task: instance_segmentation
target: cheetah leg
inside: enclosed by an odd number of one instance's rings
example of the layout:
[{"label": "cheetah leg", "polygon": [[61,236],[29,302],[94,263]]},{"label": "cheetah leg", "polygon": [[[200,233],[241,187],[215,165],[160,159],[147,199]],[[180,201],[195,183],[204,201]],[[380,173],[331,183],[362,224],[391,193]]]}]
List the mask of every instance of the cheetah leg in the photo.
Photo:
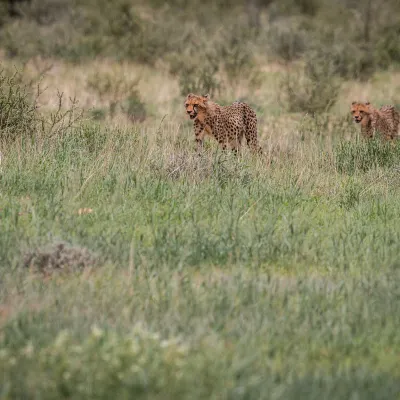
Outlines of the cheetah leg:
[{"label": "cheetah leg", "polygon": [[241,141],[243,137],[243,134],[239,135],[235,138],[235,139],[230,142],[230,147],[232,151],[235,155],[239,155],[238,154],[241,148]]},{"label": "cheetah leg", "polygon": [[221,140],[219,141],[218,141],[220,149],[224,151],[228,150],[228,149],[232,150],[233,153],[238,154],[238,153],[240,146],[239,146],[234,142],[233,141],[231,142]]},{"label": "cheetah leg", "polygon": [[368,138],[372,138],[374,136],[373,133],[373,129],[371,127],[367,126],[362,126],[361,129],[361,133],[363,137]]},{"label": "cheetah leg", "polygon": [[385,133],[384,136],[385,140],[388,141],[393,141],[394,137],[393,138],[392,132],[388,133]]},{"label": "cheetah leg", "polygon": [[259,154],[262,155],[263,153],[261,148],[258,143],[257,137],[255,136],[249,136],[251,137],[246,137],[248,147],[249,147],[251,152],[255,154]]},{"label": "cheetah leg", "polygon": [[196,145],[197,149],[197,153],[200,154],[203,149],[205,132],[204,125],[199,122],[200,121],[195,120],[194,123],[194,129]]},{"label": "cheetah leg", "polygon": [[262,155],[263,153],[261,148],[258,143],[257,132],[257,121],[256,117],[252,118],[249,117],[250,119],[246,121],[246,125],[245,136],[247,144],[253,154],[257,154]]}]

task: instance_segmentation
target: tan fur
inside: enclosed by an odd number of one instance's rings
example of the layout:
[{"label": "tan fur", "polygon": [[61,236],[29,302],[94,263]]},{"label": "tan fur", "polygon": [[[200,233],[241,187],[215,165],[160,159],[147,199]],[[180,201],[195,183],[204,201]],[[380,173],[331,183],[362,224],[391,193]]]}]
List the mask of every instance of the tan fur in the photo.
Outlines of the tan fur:
[{"label": "tan fur", "polygon": [[371,138],[378,131],[388,140],[392,140],[398,136],[398,132],[400,117],[399,112],[391,105],[384,106],[379,109],[375,109],[369,102],[363,103],[357,102],[353,102],[351,106],[351,111],[354,121],[361,124],[361,132],[364,137]]},{"label": "tan fur", "polygon": [[240,149],[243,136],[245,136],[248,145],[252,152],[261,154],[262,150],[258,144],[257,131],[257,118],[255,113],[246,103],[240,102],[235,102],[231,105],[227,106],[221,106],[209,100],[209,95],[201,96],[190,93],[185,100],[185,105],[186,111],[194,122],[195,139],[197,144],[197,150],[200,151],[203,145],[204,137],[207,135],[214,137],[218,142],[221,148],[225,149],[229,148],[236,152]]}]

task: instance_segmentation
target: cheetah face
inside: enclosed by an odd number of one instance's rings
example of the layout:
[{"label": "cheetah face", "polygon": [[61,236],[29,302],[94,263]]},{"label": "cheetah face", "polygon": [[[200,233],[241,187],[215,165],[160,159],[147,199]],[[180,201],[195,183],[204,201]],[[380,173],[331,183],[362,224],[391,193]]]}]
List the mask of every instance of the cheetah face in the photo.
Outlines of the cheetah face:
[{"label": "cheetah face", "polygon": [[195,95],[191,93],[187,96],[187,97],[185,101],[185,108],[187,113],[192,120],[196,118],[201,109],[205,109],[207,105],[208,97],[208,95],[202,96]]},{"label": "cheetah face", "polygon": [[363,119],[365,117],[370,113],[369,107],[370,103],[369,102],[363,103],[353,102],[351,106],[351,111],[353,118],[356,123],[360,123]]}]

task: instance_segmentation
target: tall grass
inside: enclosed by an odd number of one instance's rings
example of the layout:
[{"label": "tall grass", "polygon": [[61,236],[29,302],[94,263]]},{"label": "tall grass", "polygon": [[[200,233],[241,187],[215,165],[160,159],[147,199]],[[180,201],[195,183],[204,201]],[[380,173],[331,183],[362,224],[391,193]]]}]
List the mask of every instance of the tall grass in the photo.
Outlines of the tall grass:
[{"label": "tall grass", "polygon": [[[400,143],[360,140],[349,119],[348,100],[366,96],[375,103],[398,102],[399,75],[394,70],[377,74],[367,82],[355,82],[354,78],[366,79],[378,68],[393,68],[398,60],[397,3],[389,0],[366,19],[365,9],[348,0],[334,5],[317,0],[251,1],[250,16],[245,5],[229,0],[193,4],[179,0],[142,2],[119,0],[115,2],[34,0],[20,4],[19,18],[0,15],[0,39],[6,55],[21,58],[40,55],[23,64],[24,79],[0,78],[0,399],[294,399],[396,399],[400,391],[399,332],[400,174]],[[183,95],[190,91],[212,91],[212,99],[223,105],[245,99],[257,112],[262,157],[252,157],[245,145],[239,157],[219,150],[215,141],[207,140],[202,154],[196,154],[191,122],[184,119]],[[50,72],[39,81],[49,90],[37,94],[22,82],[36,81],[42,70]],[[96,121],[81,118],[80,106],[88,108]],[[9,67],[22,61],[15,58],[2,60]]]},{"label": "tall grass", "polygon": [[[112,394],[121,398],[270,398],[285,399],[325,397],[395,398],[398,388],[398,320],[399,188],[393,164],[374,163],[376,152],[362,154],[371,165],[367,172],[356,162],[351,176],[337,168],[346,153],[343,146],[325,140],[300,142],[292,148],[291,156],[271,163],[245,153],[238,157],[220,152],[210,142],[201,158],[194,153],[189,130],[178,136],[176,126],[160,126],[156,136],[139,127],[112,131],[93,124],[83,124],[66,134],[41,141],[10,143],[5,153],[0,183],[2,228],[0,239],[2,337],[0,342],[1,398],[107,398]],[[61,240],[99,255],[104,265],[77,273],[55,269],[47,279],[24,269],[24,258],[32,249]],[[376,143],[364,146],[381,146],[381,154],[397,149]],[[78,213],[79,208],[92,208],[91,214]]]}]

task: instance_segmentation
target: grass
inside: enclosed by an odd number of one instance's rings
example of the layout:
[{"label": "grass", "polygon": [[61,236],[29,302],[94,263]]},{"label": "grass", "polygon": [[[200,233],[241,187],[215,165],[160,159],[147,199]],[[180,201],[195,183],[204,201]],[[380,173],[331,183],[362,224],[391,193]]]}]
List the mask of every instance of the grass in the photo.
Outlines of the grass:
[{"label": "grass", "polygon": [[[120,96],[119,89],[101,96],[90,90],[88,83],[98,76],[115,77],[118,88],[132,85],[146,106],[146,121],[134,125],[118,113],[101,124],[86,119],[51,136],[16,137],[13,142],[1,142],[0,199],[0,399],[104,398],[171,399],[398,399],[400,390],[399,282],[400,222],[400,141],[393,146],[378,140],[363,142],[348,118],[348,99],[366,97],[378,103],[397,102],[400,83],[398,71],[377,74],[367,83],[344,82],[330,114],[308,115],[288,113],[280,106],[279,79],[288,69],[267,64],[261,68],[260,86],[253,90],[242,77],[221,92],[221,104],[239,98],[248,100],[257,110],[261,143],[266,157],[252,158],[245,147],[240,157],[220,152],[212,141],[207,141],[203,155],[196,155],[191,122],[186,120],[178,83],[164,68],[106,61],[76,65],[37,59],[24,65],[24,78],[36,82],[40,71],[53,64],[41,81],[46,90],[37,100],[44,116],[57,109],[56,87],[61,89],[66,99],[76,97],[82,106],[101,110]],[[27,269],[27,259],[37,264],[38,269]],[[16,61],[2,60],[7,68]]]},{"label": "grass", "polygon": [[[398,174],[394,157],[400,146],[387,148],[381,142],[359,145],[367,151],[355,151],[351,144],[309,137],[292,145],[290,152],[267,155],[267,159],[253,159],[246,152],[239,158],[219,152],[211,143],[200,158],[194,153],[190,133],[169,122],[152,134],[139,126],[113,130],[85,122],[72,133],[36,142],[17,142],[10,144],[4,157],[0,182],[1,233],[0,238],[1,287],[0,296],[1,340],[0,344],[1,398],[109,398],[111,393],[118,398],[202,398],[257,399],[338,398],[395,399],[400,390],[399,347],[399,288],[400,215]],[[79,274],[54,274],[44,279],[23,269],[23,257],[29,250],[60,240],[89,249],[102,260],[102,264]],[[394,153],[366,170],[363,166],[377,156]],[[92,208],[91,214],[78,213],[79,208]],[[351,155],[362,162],[351,162]]]}]

